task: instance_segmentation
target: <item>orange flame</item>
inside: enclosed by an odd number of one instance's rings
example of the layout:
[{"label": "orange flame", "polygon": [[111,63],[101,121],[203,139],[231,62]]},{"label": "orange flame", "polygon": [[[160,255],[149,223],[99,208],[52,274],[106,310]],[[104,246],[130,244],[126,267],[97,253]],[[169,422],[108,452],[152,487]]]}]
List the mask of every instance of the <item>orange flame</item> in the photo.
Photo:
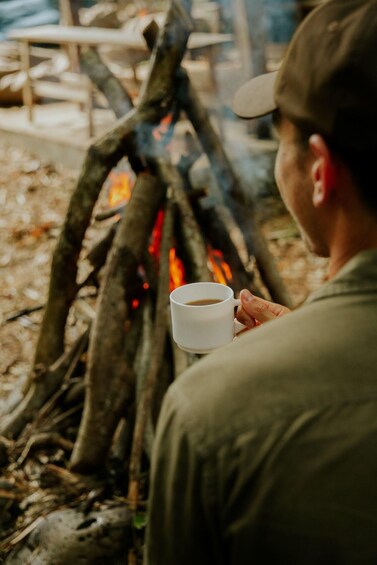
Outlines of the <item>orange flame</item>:
[{"label": "orange flame", "polygon": [[209,268],[213,275],[214,281],[225,285],[232,281],[232,272],[230,267],[226,261],[224,260],[223,253],[219,250],[208,247],[208,264]]},{"label": "orange flame", "polygon": [[161,122],[154,129],[152,133],[153,137],[157,140],[155,141],[161,141],[163,137],[168,131],[173,119],[173,115],[170,111],[166,116],[162,118]]},{"label": "orange flame", "polygon": [[160,255],[160,250],[162,234],[163,221],[164,217],[164,213],[161,209],[158,213],[154,227],[152,233],[150,243],[148,249],[149,253],[153,256],[158,259]]},{"label": "orange flame", "polygon": [[184,266],[182,261],[176,254],[175,248],[171,248],[169,254],[169,262],[170,284],[170,292],[176,288],[184,284],[185,282],[185,271]]},{"label": "orange flame", "polygon": [[134,181],[128,172],[124,171],[117,171],[119,172],[112,171],[109,175],[110,186],[108,198],[110,207],[114,207],[122,203],[127,203],[131,196]]},{"label": "orange flame", "polygon": [[[185,283],[185,269],[182,260],[177,256],[175,248],[171,248],[169,254],[169,265],[170,281],[169,286],[171,291]],[[160,258],[160,250],[164,217],[164,213],[161,209],[157,216],[155,224],[148,249],[150,254],[158,261]]]}]

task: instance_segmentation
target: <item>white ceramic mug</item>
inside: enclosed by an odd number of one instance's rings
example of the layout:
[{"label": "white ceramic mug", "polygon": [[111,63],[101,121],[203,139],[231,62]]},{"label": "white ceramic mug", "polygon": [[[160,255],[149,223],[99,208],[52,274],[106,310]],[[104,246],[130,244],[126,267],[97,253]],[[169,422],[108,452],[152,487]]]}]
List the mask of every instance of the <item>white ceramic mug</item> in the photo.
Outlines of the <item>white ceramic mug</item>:
[{"label": "white ceramic mug", "polygon": [[234,298],[233,290],[229,287],[222,284],[210,282],[199,282],[184,285],[175,289],[170,295],[170,305],[173,334],[173,339],[181,349],[194,353],[205,354],[231,342],[239,331],[245,327],[234,319],[234,308],[239,305],[240,301]]}]

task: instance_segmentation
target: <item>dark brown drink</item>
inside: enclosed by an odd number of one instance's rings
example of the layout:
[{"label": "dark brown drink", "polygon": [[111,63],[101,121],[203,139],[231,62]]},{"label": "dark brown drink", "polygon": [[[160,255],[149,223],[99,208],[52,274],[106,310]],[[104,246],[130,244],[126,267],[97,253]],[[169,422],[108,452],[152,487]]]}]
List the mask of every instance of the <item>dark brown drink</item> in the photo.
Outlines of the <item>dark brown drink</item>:
[{"label": "dark brown drink", "polygon": [[186,305],[195,306],[205,306],[214,304],[219,303],[223,301],[222,299],[202,299],[200,300],[192,301],[185,303]]}]

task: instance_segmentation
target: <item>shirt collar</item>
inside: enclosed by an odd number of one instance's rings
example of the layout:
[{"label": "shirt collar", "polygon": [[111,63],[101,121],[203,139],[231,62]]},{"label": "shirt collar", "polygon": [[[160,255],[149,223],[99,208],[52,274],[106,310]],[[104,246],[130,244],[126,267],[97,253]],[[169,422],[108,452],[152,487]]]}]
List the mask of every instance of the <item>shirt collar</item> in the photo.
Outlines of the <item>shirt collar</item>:
[{"label": "shirt collar", "polygon": [[356,255],[345,264],[339,271],[336,276],[318,290],[311,294],[306,301],[307,304],[321,299],[342,294],[352,294],[362,292],[377,292],[377,249],[369,249],[361,252]]}]

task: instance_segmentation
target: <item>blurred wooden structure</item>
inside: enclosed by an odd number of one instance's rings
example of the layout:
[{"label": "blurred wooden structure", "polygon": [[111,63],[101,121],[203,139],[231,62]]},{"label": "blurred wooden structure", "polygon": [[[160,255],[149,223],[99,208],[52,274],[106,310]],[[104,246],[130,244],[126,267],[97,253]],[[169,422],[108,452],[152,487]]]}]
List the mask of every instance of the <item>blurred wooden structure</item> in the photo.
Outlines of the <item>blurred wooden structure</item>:
[{"label": "blurred wooden structure", "polygon": [[[89,136],[93,135],[92,106],[92,86],[90,80],[83,74],[70,72],[59,75],[59,82],[53,82],[45,80],[33,80],[30,71],[30,48],[31,44],[58,45],[64,48],[72,46],[76,48],[87,46],[98,48],[107,45],[121,46],[124,51],[124,66],[127,66],[127,55],[142,51],[145,55],[145,59],[149,59],[149,52],[142,34],[133,34],[120,29],[110,29],[78,26],[56,25],[50,25],[20,30],[14,30],[9,34],[9,38],[15,40],[19,43],[22,68],[26,75],[23,90],[23,100],[29,111],[29,119],[33,121],[33,98],[35,94],[43,97],[60,99],[77,102],[84,105],[88,116]],[[194,32],[189,36],[188,51],[204,50],[212,83],[216,82],[214,72],[216,48],[232,41],[234,37],[230,34],[218,34]]]}]

